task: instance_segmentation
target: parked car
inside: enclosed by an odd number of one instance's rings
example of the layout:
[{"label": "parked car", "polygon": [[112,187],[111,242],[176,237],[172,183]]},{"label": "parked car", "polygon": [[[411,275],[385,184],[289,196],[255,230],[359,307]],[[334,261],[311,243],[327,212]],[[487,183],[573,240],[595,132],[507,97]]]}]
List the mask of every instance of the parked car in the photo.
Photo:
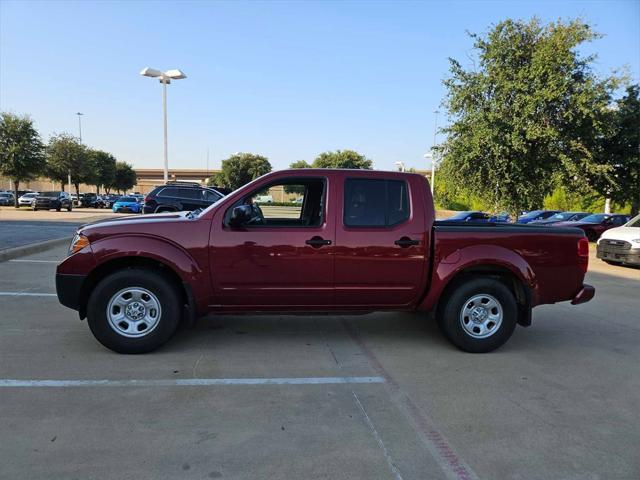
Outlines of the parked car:
[{"label": "parked car", "polygon": [[[116,222],[101,222],[80,227],[70,246],[69,256],[56,267],[56,290],[59,301],[87,318],[92,333],[104,346],[121,353],[142,353],[156,349],[173,335],[182,317],[192,323],[197,316],[226,312],[310,312],[433,311],[443,332],[456,346],[468,352],[489,352],[508,340],[517,325],[530,326],[532,306],[567,301],[577,304],[591,300],[595,288],[583,283],[589,260],[588,242],[581,231],[571,228],[526,227],[510,224],[459,224],[434,221],[434,207],[428,183],[419,174],[360,170],[298,169],[270,173],[240,188],[202,212],[168,213],[152,218],[126,218]],[[288,216],[289,208],[276,206],[264,213],[253,199],[269,188],[289,186],[306,193],[299,217]]]},{"label": "parked car", "polygon": [[15,205],[15,198],[13,193],[7,192],[0,192],[0,206],[8,206]]},{"label": "parked car", "polygon": [[525,224],[535,221],[544,220],[560,212],[559,210],[534,210],[522,215],[517,218],[516,223]]},{"label": "parked car", "polygon": [[576,227],[582,229],[590,242],[594,242],[600,237],[603,232],[612,228],[618,227],[623,225],[629,221],[629,217],[625,215],[613,214],[592,214],[577,221],[569,222],[560,222],[552,224],[553,227]]},{"label": "parked car", "polygon": [[259,195],[254,198],[255,203],[269,204],[273,203],[273,197],[270,195]]},{"label": "parked car", "polygon": [[88,196],[83,197],[82,202],[82,206],[88,208],[96,208],[100,209],[106,207],[106,203],[103,197],[98,195],[94,195]]},{"label": "parked car", "polygon": [[640,266],[640,214],[622,226],[609,229],[603,232],[597,244],[597,257],[610,264],[624,264]]},{"label": "parked car", "polygon": [[35,202],[36,197],[40,194],[37,192],[27,192],[18,198],[18,206],[27,206],[32,207],[34,202]]},{"label": "parked car", "polygon": [[49,210],[54,209],[58,211],[65,209],[68,211],[72,211],[73,206],[71,194],[63,191],[48,191],[46,192],[42,192],[37,196],[35,201],[32,205],[32,209],[35,211],[40,210]]},{"label": "parked car", "polygon": [[438,221],[443,222],[488,222],[491,217],[489,214],[483,212],[477,211],[463,211]]},{"label": "parked car", "polygon": [[142,204],[138,202],[136,198],[131,196],[125,196],[119,198],[113,205],[111,210],[115,213],[123,213],[127,212],[132,213],[142,213]]},{"label": "parked car", "polygon": [[109,195],[105,195],[102,197],[105,204],[105,208],[107,208],[111,209],[113,205],[120,197],[119,195],[107,194]]},{"label": "parked car", "polygon": [[211,188],[202,186],[198,184],[190,182],[171,182],[155,188],[144,198],[144,204],[143,213],[147,214],[165,212],[188,211],[203,209],[223,198],[223,194]]},{"label": "parked car", "polygon": [[592,214],[588,212],[560,212],[551,216],[544,220],[536,220],[529,222],[530,224],[543,225],[550,225],[555,223],[564,222],[571,222],[580,220]]}]

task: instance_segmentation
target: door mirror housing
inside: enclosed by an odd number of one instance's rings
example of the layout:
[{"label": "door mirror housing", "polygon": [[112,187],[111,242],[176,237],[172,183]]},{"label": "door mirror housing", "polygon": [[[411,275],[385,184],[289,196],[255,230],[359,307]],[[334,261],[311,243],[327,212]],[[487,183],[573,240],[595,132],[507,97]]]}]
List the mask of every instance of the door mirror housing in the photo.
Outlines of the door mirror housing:
[{"label": "door mirror housing", "polygon": [[234,227],[239,227],[246,223],[250,221],[252,217],[252,209],[251,205],[240,205],[233,208],[229,222],[229,226]]}]

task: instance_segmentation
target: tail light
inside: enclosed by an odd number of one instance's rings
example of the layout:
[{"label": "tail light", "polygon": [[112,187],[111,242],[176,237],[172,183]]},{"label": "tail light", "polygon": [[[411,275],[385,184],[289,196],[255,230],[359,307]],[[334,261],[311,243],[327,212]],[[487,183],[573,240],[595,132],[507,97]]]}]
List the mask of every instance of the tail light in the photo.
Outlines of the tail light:
[{"label": "tail light", "polygon": [[588,268],[589,256],[589,240],[585,237],[583,237],[578,240],[577,248],[578,258],[578,264],[582,269],[585,274]]},{"label": "tail light", "polygon": [[143,202],[145,203],[149,201],[150,199],[150,198],[148,195],[144,197]]}]

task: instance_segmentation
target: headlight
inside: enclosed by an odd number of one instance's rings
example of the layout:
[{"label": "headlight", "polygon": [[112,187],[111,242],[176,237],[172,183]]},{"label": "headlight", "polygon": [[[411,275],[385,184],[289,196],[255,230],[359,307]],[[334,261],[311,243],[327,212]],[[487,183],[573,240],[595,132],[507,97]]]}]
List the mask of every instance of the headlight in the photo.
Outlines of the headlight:
[{"label": "headlight", "polygon": [[76,234],[73,239],[71,243],[69,248],[68,255],[71,255],[79,251],[90,244],[88,238],[81,234]]}]

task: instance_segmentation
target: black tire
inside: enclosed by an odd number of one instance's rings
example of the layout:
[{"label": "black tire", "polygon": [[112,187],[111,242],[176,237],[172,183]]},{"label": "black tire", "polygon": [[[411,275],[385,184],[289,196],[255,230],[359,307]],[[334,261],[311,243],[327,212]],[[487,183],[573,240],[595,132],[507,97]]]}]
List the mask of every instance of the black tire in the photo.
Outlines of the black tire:
[{"label": "black tire", "polygon": [[72,211],[72,205],[70,205],[67,207],[67,211],[70,212]]},{"label": "black tire", "polygon": [[598,238],[598,236],[595,231],[591,230],[589,230],[586,232],[586,236],[589,242],[596,242]]},{"label": "black tire", "polygon": [[607,264],[616,266],[620,266],[624,263],[620,262],[612,261],[608,260],[604,260]]},{"label": "black tire", "polygon": [[[88,303],[87,317],[89,326],[96,339],[104,346],[118,353],[131,354],[138,354],[150,352],[158,348],[172,337],[180,321],[182,309],[182,302],[178,291],[171,279],[156,271],[137,268],[128,268],[114,273],[101,280],[91,293]],[[134,338],[130,338],[119,333],[111,326],[107,317],[107,310],[110,300],[119,292],[128,287],[141,287],[154,294],[160,304],[161,313],[156,326],[146,335]]]},{"label": "black tire", "polygon": [[57,208],[56,206],[56,211],[59,212],[61,211],[61,207],[59,205]]},{"label": "black tire", "polygon": [[38,210],[37,208],[33,207],[32,209],[34,212]]},{"label": "black tire", "polygon": [[[473,277],[456,285],[444,300],[443,305],[439,308],[437,321],[440,328],[448,339],[461,350],[472,353],[485,353],[493,351],[504,344],[512,335],[516,327],[518,316],[518,310],[516,300],[511,290],[497,279]],[[484,338],[476,338],[463,327],[463,320],[467,322],[468,328],[475,328],[469,317],[461,318],[463,310],[467,305],[471,305],[471,299],[484,296],[488,295],[494,299],[502,310],[502,318],[501,322],[490,335]]]}]

